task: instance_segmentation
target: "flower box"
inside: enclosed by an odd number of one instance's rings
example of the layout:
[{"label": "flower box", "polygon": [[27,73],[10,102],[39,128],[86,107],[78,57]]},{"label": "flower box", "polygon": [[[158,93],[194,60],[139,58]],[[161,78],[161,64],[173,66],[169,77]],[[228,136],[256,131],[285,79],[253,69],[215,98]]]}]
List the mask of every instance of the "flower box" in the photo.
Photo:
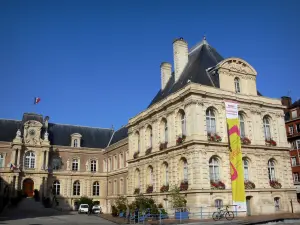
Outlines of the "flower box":
[{"label": "flower box", "polygon": [[175,212],[175,219],[189,219],[189,212],[185,211],[186,212]]},{"label": "flower box", "polygon": [[145,155],[149,155],[152,151],[152,147],[150,147],[146,150]]},{"label": "flower box", "polygon": [[176,142],[177,145],[179,145],[183,143],[185,141],[186,137],[187,136],[183,135],[179,137],[177,137]]},{"label": "flower box", "polygon": [[251,144],[251,140],[249,138],[245,137],[241,137],[241,143],[245,145],[250,145]]},{"label": "flower box", "polygon": [[169,185],[164,185],[160,188],[160,192],[168,192],[169,189]]},{"label": "flower box", "polygon": [[280,189],[282,187],[281,183],[276,180],[270,180],[269,183],[272,188],[276,189]]},{"label": "flower box", "polygon": [[160,143],[159,149],[162,150],[166,149],[167,147],[168,142],[163,142],[165,143]]},{"label": "flower box", "polygon": [[267,146],[276,146],[277,145],[276,141],[275,141],[272,139],[266,139],[265,142]]},{"label": "flower box", "polygon": [[179,188],[181,192],[182,191],[186,191],[188,188],[188,181],[182,181]]},{"label": "flower box", "polygon": [[225,190],[223,189],[225,189],[225,184],[221,181],[211,181],[211,189]]},{"label": "flower box", "polygon": [[248,180],[246,180],[244,181],[245,189],[255,189],[255,184],[252,182]]},{"label": "flower box", "polygon": [[153,185],[148,185],[146,191],[146,193],[152,193],[153,191]]},{"label": "flower box", "polygon": [[139,154],[139,152],[135,152],[133,156],[134,159],[138,158]]},{"label": "flower box", "polygon": [[218,134],[214,134],[208,133],[207,137],[208,135],[208,141],[219,142],[223,141],[222,140],[222,139]]},{"label": "flower box", "polygon": [[135,188],[134,193],[135,195],[140,194],[140,188]]}]

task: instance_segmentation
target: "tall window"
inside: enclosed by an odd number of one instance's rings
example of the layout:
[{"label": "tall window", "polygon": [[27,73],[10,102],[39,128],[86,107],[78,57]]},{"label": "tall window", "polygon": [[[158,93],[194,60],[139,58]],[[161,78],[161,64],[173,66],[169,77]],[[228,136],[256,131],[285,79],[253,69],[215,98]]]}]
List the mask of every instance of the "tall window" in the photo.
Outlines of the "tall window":
[{"label": "tall window", "polygon": [[164,136],[165,140],[165,143],[169,142],[168,141],[168,123],[166,119],[164,125],[164,130],[165,138]]},{"label": "tall window", "polygon": [[114,182],[113,191],[114,195],[117,195],[117,182],[115,179]]},{"label": "tall window", "polygon": [[169,170],[168,165],[169,164],[165,163],[165,185],[168,185],[169,181]]},{"label": "tall window", "polygon": [[296,157],[291,157],[291,162],[292,166],[296,166],[297,162],[296,161]]},{"label": "tall window", "polygon": [[79,196],[80,194],[80,182],[79,181],[75,181],[73,185],[73,195],[75,195]]},{"label": "tall window", "polygon": [[110,172],[112,169],[112,158],[110,156],[109,161],[109,168],[108,166]]},{"label": "tall window", "polygon": [[289,126],[289,135],[292,135],[294,133],[294,129],[293,126]]},{"label": "tall window", "polygon": [[78,159],[73,159],[72,164],[72,171],[78,171],[78,167],[79,163],[78,164]]},{"label": "tall window", "polygon": [[245,137],[245,124],[243,115],[240,113],[238,114],[240,125],[240,137],[243,137],[241,138]]},{"label": "tall window", "polygon": [[140,173],[139,169],[136,169],[135,174],[135,178],[134,176],[135,182],[135,188],[140,188]]},{"label": "tall window", "polygon": [[216,121],[215,114],[212,108],[208,108],[210,109],[207,109],[206,114],[206,120],[207,132],[210,134],[215,134],[216,132]]},{"label": "tall window", "polygon": [[153,169],[150,165],[148,169],[149,173],[149,181],[148,181],[151,186],[153,183]]},{"label": "tall window", "polygon": [[263,119],[264,132],[265,138],[266,140],[270,140],[271,139],[271,135],[270,122],[269,118],[268,118],[266,115]]},{"label": "tall window", "polygon": [[268,162],[268,172],[269,180],[271,180],[271,181],[276,179],[275,170],[275,161],[272,159],[271,158]]},{"label": "tall window", "polygon": [[296,149],[300,149],[300,140],[296,140]]},{"label": "tall window", "polygon": [[4,158],[2,154],[0,154],[0,168],[4,167]]},{"label": "tall window", "polygon": [[244,180],[247,180],[245,181],[249,180],[249,164],[247,159],[243,159],[244,173]]},{"label": "tall window", "polygon": [[182,159],[183,167],[183,181],[187,182],[188,180],[188,164],[186,159]]},{"label": "tall window", "polygon": [[123,168],[124,166],[124,159],[123,154],[122,152],[119,156],[120,166],[120,168]]},{"label": "tall window", "polygon": [[235,78],[234,81],[235,87],[235,91],[236,93],[240,93],[240,82],[239,78]]},{"label": "tall window", "polygon": [[181,118],[181,129],[182,135],[186,135],[186,116],[184,112],[183,111],[180,113],[181,115],[180,114]]},{"label": "tall window", "polygon": [[146,134],[147,136],[147,148],[152,148],[153,136],[152,127],[149,125],[147,128]]},{"label": "tall window", "polygon": [[90,167],[91,171],[92,172],[96,172],[96,167],[97,165],[96,160],[91,160],[91,165],[90,163],[91,169]]},{"label": "tall window", "polygon": [[220,208],[223,207],[223,201],[220,199],[216,199],[215,202],[215,206],[216,208]]},{"label": "tall window", "polygon": [[24,164],[25,168],[30,169],[35,167],[35,156],[34,152],[30,151],[28,151],[27,153],[26,151],[25,158],[25,162]]},{"label": "tall window", "polygon": [[53,187],[53,191],[55,195],[60,195],[60,182],[56,180],[55,182],[54,180]]},{"label": "tall window", "polygon": [[210,157],[209,163],[210,179],[212,181],[218,181],[220,180],[219,169],[219,162],[217,158],[216,157],[212,157],[211,159]]},{"label": "tall window", "polygon": [[93,196],[99,196],[100,188],[99,181],[98,183],[97,181],[93,183]]},{"label": "tall window", "polygon": [[117,155],[115,155],[114,158],[114,170],[118,169],[117,168],[118,162],[117,164],[118,159],[117,161]]},{"label": "tall window", "polygon": [[74,139],[73,143],[73,147],[78,147],[78,140],[76,139]]},{"label": "tall window", "polygon": [[57,157],[54,157],[52,160],[52,168],[53,170],[57,170],[61,169],[61,158]]},{"label": "tall window", "polygon": [[299,173],[293,173],[293,176],[294,182],[299,182]]},{"label": "tall window", "polygon": [[137,149],[139,153],[141,149],[140,148],[140,136],[139,132],[136,133],[137,139]]}]

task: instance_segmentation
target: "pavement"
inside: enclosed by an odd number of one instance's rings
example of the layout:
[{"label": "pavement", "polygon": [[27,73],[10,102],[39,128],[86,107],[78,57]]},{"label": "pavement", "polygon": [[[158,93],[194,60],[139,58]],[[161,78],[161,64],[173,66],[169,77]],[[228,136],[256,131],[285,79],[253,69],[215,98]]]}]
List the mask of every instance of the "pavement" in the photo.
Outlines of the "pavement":
[{"label": "pavement", "polygon": [[68,212],[61,211],[51,208],[46,208],[39,202],[35,202],[34,199],[28,198],[21,201],[17,207],[11,208],[6,208],[0,215],[0,225],[4,224],[7,225],[63,225],[61,224],[67,225],[71,224],[92,225],[96,224],[111,225],[117,225],[114,223],[106,220],[102,218],[97,215],[93,215],[79,214],[77,212],[73,212],[67,211]]}]

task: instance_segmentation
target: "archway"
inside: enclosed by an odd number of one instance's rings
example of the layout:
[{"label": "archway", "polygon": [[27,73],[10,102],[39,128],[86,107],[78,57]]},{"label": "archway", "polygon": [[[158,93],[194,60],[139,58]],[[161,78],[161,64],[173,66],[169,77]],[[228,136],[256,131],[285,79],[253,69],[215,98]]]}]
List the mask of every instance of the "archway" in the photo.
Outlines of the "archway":
[{"label": "archway", "polygon": [[23,192],[29,197],[33,197],[34,189],[34,183],[32,179],[28,178],[24,180],[23,183]]},{"label": "archway", "polygon": [[247,196],[246,199],[247,214],[247,216],[251,216],[251,206],[252,208],[251,204],[252,200],[252,196]]}]

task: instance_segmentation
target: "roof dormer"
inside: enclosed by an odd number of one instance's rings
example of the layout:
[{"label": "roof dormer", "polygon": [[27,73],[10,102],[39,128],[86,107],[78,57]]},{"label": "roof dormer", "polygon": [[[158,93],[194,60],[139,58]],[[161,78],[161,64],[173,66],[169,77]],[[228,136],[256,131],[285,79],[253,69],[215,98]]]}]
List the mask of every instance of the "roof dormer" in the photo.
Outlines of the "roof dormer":
[{"label": "roof dormer", "polygon": [[82,135],[78,133],[74,133],[72,134],[71,135],[71,147],[81,147],[81,141]]}]

